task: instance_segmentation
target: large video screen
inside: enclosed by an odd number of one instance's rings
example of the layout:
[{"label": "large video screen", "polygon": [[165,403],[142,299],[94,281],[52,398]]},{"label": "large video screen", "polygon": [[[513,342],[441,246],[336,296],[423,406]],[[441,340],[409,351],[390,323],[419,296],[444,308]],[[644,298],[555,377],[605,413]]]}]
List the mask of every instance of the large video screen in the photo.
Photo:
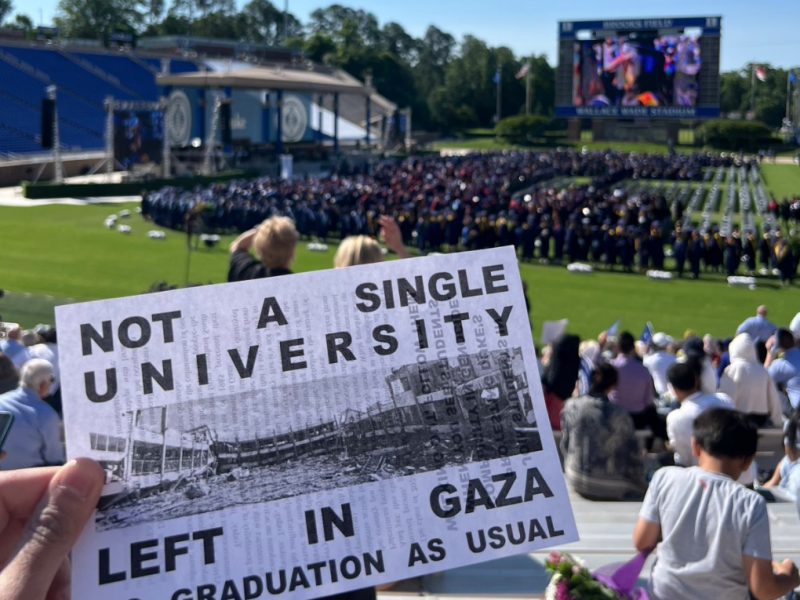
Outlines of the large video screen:
[{"label": "large video screen", "polygon": [[559,61],[556,78],[556,117],[689,119],[718,117],[719,113],[719,70],[721,27],[721,17],[688,17],[678,18],[616,19],[600,21],[559,22]]},{"label": "large video screen", "polygon": [[125,169],[132,170],[136,165],[161,164],[163,151],[164,121],[162,111],[122,111],[114,113],[114,157]]},{"label": "large video screen", "polygon": [[659,35],[642,32],[626,36],[608,37],[601,40],[583,40],[574,42],[573,71],[573,105],[599,107],[617,106],[640,107],[686,106],[693,107],[697,105],[698,74],[702,66],[699,36],[677,35]]}]

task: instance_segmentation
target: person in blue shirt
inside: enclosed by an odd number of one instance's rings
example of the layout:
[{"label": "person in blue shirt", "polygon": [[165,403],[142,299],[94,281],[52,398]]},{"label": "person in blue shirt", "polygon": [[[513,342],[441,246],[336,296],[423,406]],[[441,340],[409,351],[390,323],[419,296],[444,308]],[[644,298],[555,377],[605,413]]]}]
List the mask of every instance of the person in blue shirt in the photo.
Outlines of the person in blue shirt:
[{"label": "person in blue shirt", "polygon": [[2,464],[3,470],[10,470],[63,464],[65,459],[63,446],[60,441],[60,420],[54,409],[43,400],[49,393],[50,385],[53,379],[53,366],[45,359],[32,359],[25,363],[20,373],[20,386],[16,389],[0,396],[0,410],[12,413],[14,417],[14,422],[8,434],[4,447],[7,455]]},{"label": "person in blue shirt", "polygon": [[[765,365],[776,386],[787,395],[788,403],[782,401],[783,415],[789,417],[800,404],[800,350],[796,347],[794,337],[790,330],[782,328],[766,342],[769,353]],[[774,359],[779,350],[783,350],[783,357]]]},{"label": "person in blue shirt", "polygon": [[778,327],[767,319],[767,308],[764,304],[757,308],[757,312],[756,316],[745,319],[739,326],[736,331],[736,335],[743,333],[748,333],[754,342],[761,341],[765,342],[777,331]]}]

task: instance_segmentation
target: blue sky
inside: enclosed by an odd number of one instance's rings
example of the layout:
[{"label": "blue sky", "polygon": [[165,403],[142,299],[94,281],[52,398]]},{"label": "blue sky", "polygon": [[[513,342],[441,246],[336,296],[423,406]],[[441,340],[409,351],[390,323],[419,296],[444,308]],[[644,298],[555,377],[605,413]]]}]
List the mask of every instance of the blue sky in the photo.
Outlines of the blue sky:
[{"label": "blue sky", "polygon": [[[516,54],[545,53],[552,63],[555,59],[557,22],[562,20],[723,15],[723,35],[721,65],[723,70],[737,69],[748,62],[767,62],[779,67],[800,66],[800,3],[795,0],[726,0],[722,1],[694,0],[673,0],[669,3],[622,0],[608,2],[578,0],[339,0],[340,4],[366,9],[376,14],[382,24],[388,21],[400,22],[412,35],[421,36],[430,23],[460,38],[466,34],[472,34],[494,45],[508,45]],[[46,24],[55,13],[58,0],[14,0],[17,7],[38,21],[40,8]],[[304,21],[313,9],[333,3],[316,0],[289,0],[289,10]],[[284,0],[272,0],[275,4],[282,7]],[[240,7],[247,0],[236,0]]]}]

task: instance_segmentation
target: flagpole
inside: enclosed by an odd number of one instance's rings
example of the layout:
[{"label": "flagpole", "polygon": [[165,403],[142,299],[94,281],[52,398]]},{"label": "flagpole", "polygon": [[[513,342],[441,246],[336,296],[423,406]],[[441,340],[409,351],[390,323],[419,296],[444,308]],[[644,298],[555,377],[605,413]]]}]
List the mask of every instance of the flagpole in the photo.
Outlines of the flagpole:
[{"label": "flagpole", "polygon": [[529,58],[528,66],[529,64],[526,74],[526,115],[530,115],[531,111],[531,63]]},{"label": "flagpole", "polygon": [[790,114],[791,92],[791,76],[792,72],[791,69],[787,73],[786,96],[786,119],[787,125],[790,120]]},{"label": "flagpole", "polygon": [[756,68],[756,64],[751,64],[751,80],[750,103],[750,111],[754,119],[755,117],[754,111],[755,93],[755,86]]},{"label": "flagpole", "polygon": [[496,75],[497,82],[496,101],[496,124],[499,124],[501,117],[501,68],[498,64]]}]

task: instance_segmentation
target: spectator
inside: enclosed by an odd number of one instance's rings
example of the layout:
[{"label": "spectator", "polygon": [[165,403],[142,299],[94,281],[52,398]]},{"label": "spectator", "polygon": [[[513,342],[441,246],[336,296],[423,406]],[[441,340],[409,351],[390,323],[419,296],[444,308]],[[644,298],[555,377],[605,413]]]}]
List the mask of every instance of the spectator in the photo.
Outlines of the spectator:
[{"label": "spectator", "polygon": [[704,344],[701,338],[695,335],[691,335],[684,341],[683,348],[684,357],[678,361],[684,362],[694,360],[701,366],[700,381],[700,391],[705,394],[714,394],[717,389],[717,381],[716,374],[709,358],[705,353]]},{"label": "spectator", "polygon": [[0,353],[0,394],[3,394],[16,388],[18,385],[19,376],[16,368],[10,357],[1,352]]},{"label": "spectator", "polygon": [[671,366],[668,372],[668,379],[674,395],[681,407],[667,415],[666,425],[670,446],[674,453],[674,461],[677,466],[691,466],[695,464],[691,448],[692,427],[695,419],[707,409],[717,407],[732,408],[732,403],[728,397],[702,393],[699,388],[699,377],[700,365],[695,361],[688,362],[677,362]]},{"label": "spectator", "polygon": [[756,316],[747,318],[739,326],[736,331],[736,335],[747,332],[755,343],[760,340],[765,342],[773,335],[777,327],[767,319],[767,308],[764,304],[757,308]]},{"label": "spectator", "polygon": [[800,584],[797,567],[788,559],[780,563],[772,563],[768,514],[765,499],[735,482],[752,464],[758,441],[757,427],[749,418],[735,411],[716,408],[701,414],[693,424],[692,453],[699,466],[685,469],[667,467],[656,472],[646,495],[633,536],[635,547],[640,551],[654,548],[658,543],[658,557],[651,571],[650,588],[652,600],[671,600],[746,599],[752,594],[759,599],[775,599],[788,593]]},{"label": "spectator", "polygon": [[569,400],[566,404],[561,416],[562,437],[561,447],[565,462],[565,474],[567,481],[576,493],[588,499],[603,500],[617,500],[641,498],[646,489],[646,478],[632,419],[624,409],[608,401],[608,393],[615,387],[618,378],[616,369],[608,363],[597,365],[591,375],[591,383],[588,395]]},{"label": "spectator", "polygon": [[7,331],[7,337],[4,339],[0,339],[0,351],[8,356],[12,361],[17,369],[21,369],[23,365],[29,358],[28,350],[20,341],[21,331],[18,325],[14,324],[6,324],[11,326]]},{"label": "spectator", "polygon": [[60,464],[64,463],[64,451],[60,441],[60,421],[54,410],[41,399],[48,396],[53,377],[53,366],[44,359],[30,359],[24,366],[21,372],[20,388],[0,395],[0,410],[11,412],[15,416],[14,424],[9,432],[4,449],[9,453],[3,464],[3,470],[9,470]]},{"label": "spectator", "polygon": [[[349,266],[383,262],[383,252],[380,246],[374,239],[364,235],[348,236],[341,242],[334,258],[334,268],[341,268]],[[403,242],[400,230],[393,218],[386,216],[381,216],[379,221],[381,226],[381,233],[389,249],[393,251],[401,258],[411,257]]]},{"label": "spectator", "polygon": [[619,355],[609,362],[618,370],[618,382],[616,388],[608,394],[610,401],[620,406],[630,413],[636,429],[650,428],[654,436],[662,439],[666,439],[666,430],[654,404],[654,393],[653,380],[648,370],[635,353],[634,337],[628,332],[622,332],[618,339]]},{"label": "spectator", "polygon": [[776,387],[766,369],[758,361],[754,342],[749,333],[743,333],[736,336],[729,346],[731,364],[725,370],[720,382],[719,391],[731,398],[734,408],[746,414],[750,415],[757,427],[765,427],[769,422],[772,426],[780,427],[783,421],[780,400]]},{"label": "spectator", "polygon": [[55,326],[50,326],[42,333],[42,343],[37,344],[29,348],[29,353],[31,358],[40,358],[48,361],[53,367],[53,381],[50,385],[49,394],[44,400],[53,407],[53,408],[61,418],[62,412],[60,382],[60,376],[57,341],[57,335]]},{"label": "spectator", "polygon": [[650,346],[651,352],[643,358],[643,363],[650,373],[653,380],[655,391],[658,396],[662,396],[668,393],[667,371],[672,364],[677,360],[676,356],[667,351],[667,347],[674,340],[663,332],[660,332],[653,335]]},{"label": "spectator", "polygon": [[766,483],[764,487],[779,487],[791,499],[797,501],[800,497],[800,409],[797,409],[786,423],[784,442],[785,456],[778,465],[772,478]]},{"label": "spectator", "polygon": [[[295,246],[299,237],[293,221],[289,218],[276,216],[267,219],[257,227],[240,235],[230,246],[230,266],[228,274],[228,282],[243,281],[291,274],[290,268],[295,256]],[[254,249],[259,259],[255,259],[249,252],[250,248]]]},{"label": "spectator", "polygon": [[543,371],[542,381],[544,397],[551,426],[554,430],[561,430],[560,417],[564,402],[573,395],[578,378],[580,365],[579,348],[579,339],[576,335],[563,334],[553,342],[550,359]]},{"label": "spectator", "polygon": [[796,340],[800,340],[800,312],[798,312],[793,318],[790,324],[789,328]]},{"label": "spectator", "polygon": [[[789,417],[800,404],[800,350],[796,346],[793,334],[787,329],[782,328],[777,331],[776,335],[770,338],[767,343],[767,348],[769,352],[765,365],[775,384],[786,396],[781,398],[784,416]],[[779,351],[783,351],[783,357],[775,358]]]}]

